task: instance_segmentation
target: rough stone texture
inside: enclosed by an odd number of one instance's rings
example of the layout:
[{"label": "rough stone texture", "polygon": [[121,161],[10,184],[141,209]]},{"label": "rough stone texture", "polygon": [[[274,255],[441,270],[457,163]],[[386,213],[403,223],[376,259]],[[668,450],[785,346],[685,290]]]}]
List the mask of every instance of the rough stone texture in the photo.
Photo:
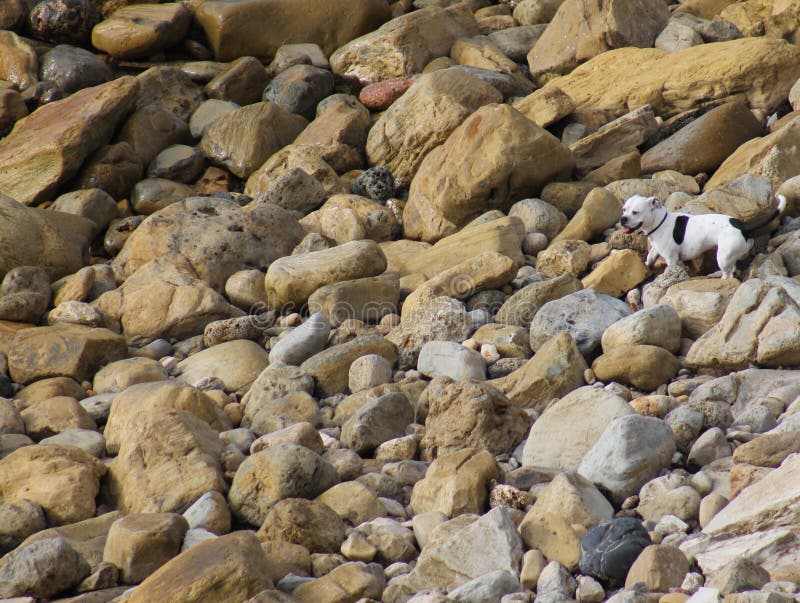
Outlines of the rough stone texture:
[{"label": "rough stone texture", "polygon": [[330,57],[331,67],[335,74],[367,83],[420,73],[430,60],[448,54],[454,41],[459,38],[478,34],[478,25],[467,6],[454,5],[446,8],[434,7],[423,8],[393,19],[376,30],[338,48]]},{"label": "rough stone texture", "polygon": [[308,297],[309,312],[322,312],[335,327],[350,319],[360,320],[370,323],[379,322],[386,314],[396,314],[399,305],[400,287],[398,275],[389,271],[377,276],[343,281],[320,287]]},{"label": "rough stone texture", "polygon": [[422,75],[401,98],[394,102],[369,131],[366,144],[367,160],[373,165],[381,165],[390,170],[398,183],[406,186],[410,184],[425,156],[436,147],[444,143],[453,130],[469,115],[481,106],[502,101],[502,96],[495,88],[468,74],[456,69],[444,69]]},{"label": "rough stone texture", "polygon": [[414,487],[411,498],[411,506],[415,514],[438,510],[451,518],[466,513],[480,513],[485,510],[488,499],[488,484],[491,479],[496,479],[498,475],[498,467],[493,455],[489,451],[473,448],[466,448],[438,458],[430,465],[424,479],[418,482]]},{"label": "rough stone texture", "polygon": [[109,142],[118,123],[133,107],[138,89],[137,81],[131,77],[122,77],[102,85],[84,89],[63,100],[50,103],[27,118],[0,142],[0,164],[4,165],[0,177],[0,193],[7,195],[24,204],[34,204],[44,200],[57,191],[58,187],[76,175],[83,161],[94,151]]},{"label": "rough stone texture", "polygon": [[334,553],[338,552],[345,537],[345,525],[341,518],[329,507],[322,502],[297,498],[287,498],[276,503],[269,511],[257,535],[261,541],[284,541],[303,546],[311,553]]},{"label": "rough stone texture", "polygon": [[106,364],[124,357],[128,351],[123,338],[107,329],[85,327],[80,325],[60,324],[52,326],[24,329],[16,333],[8,360],[11,377],[18,383],[28,383],[42,378],[65,376],[81,381],[91,377],[97,369]]},{"label": "rough stone texture", "polygon": [[229,500],[233,513],[238,517],[256,526],[261,526],[270,510],[279,501],[289,498],[313,498],[338,482],[338,476],[334,468],[318,455],[303,446],[287,443],[280,443],[248,457],[241,465],[234,476],[229,495]]},{"label": "rough stone texture", "polygon": [[795,280],[773,276],[766,279],[751,279],[740,285],[731,299],[720,322],[694,343],[687,354],[686,362],[692,366],[715,367],[735,370],[756,363],[762,366],[773,367],[795,365],[800,357],[800,341],[797,334],[797,326],[800,322],[800,289]]},{"label": "rough stone texture", "polygon": [[38,80],[38,59],[34,48],[12,31],[1,31],[0,36],[0,48],[2,48],[2,58],[0,62],[0,74],[2,79],[14,83],[21,92],[37,84]]},{"label": "rough stone texture", "polygon": [[581,280],[584,287],[612,297],[619,297],[638,286],[651,274],[646,267],[639,253],[630,249],[612,251],[610,255],[596,265],[592,272]]},{"label": "rough stone texture", "polygon": [[677,547],[666,545],[650,545],[641,552],[629,570],[625,582],[626,588],[632,587],[634,584],[642,582],[646,584],[649,590],[656,592],[668,592],[672,588],[680,587],[689,569],[689,563],[684,554]]},{"label": "rough stone texture", "polygon": [[650,538],[644,527],[636,518],[624,517],[604,521],[588,532],[581,542],[580,571],[584,573],[614,585],[623,584],[630,568],[644,549],[651,544]]},{"label": "rough stone texture", "polygon": [[472,218],[489,209],[507,209],[514,201],[537,195],[548,182],[570,174],[573,166],[572,154],[553,136],[508,105],[491,104],[480,108],[455,129],[444,144],[429,153],[420,166],[409,191],[409,200],[404,209],[404,231],[407,238],[435,241],[453,233]]},{"label": "rough stone texture", "polygon": [[14,549],[28,537],[46,528],[47,526],[43,509],[37,504],[26,499],[22,499],[16,502],[7,502],[0,504],[0,554],[4,555]]},{"label": "rough stone texture", "polygon": [[541,281],[534,282],[517,291],[505,301],[495,317],[496,322],[514,325],[528,329],[534,316],[542,306],[549,302],[580,290],[582,286],[580,280],[569,274],[565,274]]},{"label": "rough stone texture", "polygon": [[406,427],[413,421],[414,411],[405,395],[401,393],[388,393],[369,402],[362,407],[342,425],[341,442],[362,456],[372,451],[379,445],[391,439],[405,435]]},{"label": "rough stone texture", "polygon": [[233,4],[220,0],[198,3],[194,9],[195,17],[205,32],[218,61],[230,61],[243,56],[254,56],[267,63],[275,56],[281,46],[295,42],[315,43],[322,47],[324,54],[328,55],[354,38],[373,30],[391,17],[389,7],[379,0],[360,0],[348,4],[346,11],[336,2],[318,2],[314,0],[304,0],[300,3],[293,0],[250,0]]},{"label": "rough stone texture", "polygon": [[669,426],[660,419],[633,414],[618,418],[609,424],[592,447],[587,452],[578,468],[578,473],[610,493],[611,499],[618,503],[638,491],[640,487],[669,464],[676,449],[675,437]]},{"label": "rough stone texture", "polygon": [[357,601],[363,599],[380,599],[385,585],[385,578],[380,566],[372,564],[367,565],[359,562],[350,562],[336,567],[319,579],[298,586],[292,593],[293,599],[301,603],[332,603],[343,600],[348,601]]},{"label": "rough stone texture", "polygon": [[729,302],[739,285],[738,281],[727,279],[705,279],[701,278],[680,282],[669,287],[659,302],[672,307],[677,311],[680,317],[683,332],[690,338],[695,339],[699,338],[717,324],[722,317]]},{"label": "rough stone texture", "polygon": [[199,603],[214,600],[245,601],[272,586],[269,575],[267,558],[254,533],[250,531],[238,531],[230,534],[199,543],[171,560],[146,579],[128,598],[129,603],[146,603],[157,600],[167,603]]},{"label": "rough stone texture", "polygon": [[299,222],[308,230],[320,234],[338,244],[353,240],[370,239],[379,242],[393,239],[400,231],[400,225],[392,210],[379,202],[354,195],[337,195],[327,200],[320,209],[309,214]]},{"label": "rough stone texture", "polygon": [[544,409],[551,400],[564,395],[584,384],[584,371],[588,366],[569,333],[558,333],[543,344],[532,358],[519,368],[504,377],[489,381],[489,383],[500,390],[514,403],[525,408]]},{"label": "rough stone texture", "polygon": [[576,240],[590,241],[594,239],[604,231],[613,226],[619,218],[621,204],[611,193],[601,188],[597,188],[590,191],[586,196],[580,208],[569,222],[552,240],[554,242],[564,240]]},{"label": "rough stone texture", "polygon": [[631,315],[616,322],[606,329],[601,339],[601,344],[604,352],[608,352],[621,345],[656,345],[676,354],[680,348],[681,326],[679,314],[670,305],[661,304],[640,310]]},{"label": "rough stone texture", "polygon": [[302,238],[302,228],[291,214],[283,209],[270,204],[255,204],[243,209],[233,201],[204,197],[193,197],[173,204],[149,217],[131,235],[111,266],[120,279],[127,278],[149,261],[160,258],[165,259],[180,267],[188,268],[217,290],[222,290],[228,277],[238,271],[247,268],[265,269],[274,261],[289,254]]},{"label": "rough stone texture", "polygon": [[561,471],[576,471],[585,455],[597,441],[607,426],[616,419],[634,413],[629,404],[621,397],[610,392],[589,387],[582,387],[566,395],[544,411],[542,415],[533,425],[523,451],[522,458],[523,466],[545,467]]},{"label": "rough stone texture", "polygon": [[661,385],[669,382],[674,378],[680,367],[680,362],[666,349],[653,345],[632,345],[626,344],[617,346],[595,359],[591,367],[597,378],[605,382],[612,381],[631,385],[645,392],[652,392]]},{"label": "rough stone texture", "polygon": [[41,445],[21,447],[4,458],[0,464],[0,503],[15,503],[25,499],[41,506],[50,525],[60,525],[72,523],[92,517],[95,512],[95,498],[99,490],[99,480],[106,472],[106,468],[99,460],[79,449],[71,446]]},{"label": "rough stone texture", "polygon": [[3,558],[0,564],[0,597],[11,598],[22,595],[28,595],[38,598],[49,598],[77,584],[90,573],[91,569],[85,559],[76,552],[65,538],[57,536],[36,541],[20,547]]}]

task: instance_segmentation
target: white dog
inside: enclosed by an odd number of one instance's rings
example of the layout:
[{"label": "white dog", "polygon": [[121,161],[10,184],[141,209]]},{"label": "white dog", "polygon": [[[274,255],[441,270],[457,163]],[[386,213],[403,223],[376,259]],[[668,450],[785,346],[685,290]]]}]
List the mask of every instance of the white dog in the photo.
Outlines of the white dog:
[{"label": "white dog", "polygon": [[752,240],[748,241],[745,235],[767,224],[781,214],[787,204],[784,195],[777,195],[777,207],[768,217],[750,224],[723,214],[708,214],[694,215],[668,211],[658,198],[633,195],[623,205],[620,222],[623,232],[628,233],[642,229],[651,245],[645,264],[651,268],[659,254],[664,259],[668,267],[697,257],[704,252],[716,247],[720,272],[709,276],[719,275],[723,278],[732,278],[736,262],[747,254],[752,246]]}]

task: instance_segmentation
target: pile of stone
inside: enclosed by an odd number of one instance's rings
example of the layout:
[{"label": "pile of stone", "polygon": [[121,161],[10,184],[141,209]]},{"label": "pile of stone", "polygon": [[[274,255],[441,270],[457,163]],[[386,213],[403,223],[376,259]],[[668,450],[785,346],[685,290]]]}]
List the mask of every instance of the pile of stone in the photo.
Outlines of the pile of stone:
[{"label": "pile of stone", "polygon": [[[0,12],[0,599],[26,602],[475,603],[684,603],[779,603],[797,600],[800,586],[800,355],[800,5],[766,0],[622,0],[600,3],[583,0],[191,0],[150,4],[120,0],[2,0]],[[722,212],[748,223],[771,213],[776,193],[789,200],[783,216],[761,230],[736,279],[713,279],[714,254],[684,266],[646,268],[647,239],[615,228],[623,201],[634,194],[658,196],[671,211]]]}]

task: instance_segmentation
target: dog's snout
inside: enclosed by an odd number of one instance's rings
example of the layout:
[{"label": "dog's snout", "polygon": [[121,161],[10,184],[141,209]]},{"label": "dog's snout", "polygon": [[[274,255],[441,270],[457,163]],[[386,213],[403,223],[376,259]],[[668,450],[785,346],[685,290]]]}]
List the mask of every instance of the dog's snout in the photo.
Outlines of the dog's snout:
[{"label": "dog's snout", "polygon": [[625,225],[628,221],[629,220],[628,216],[624,215],[622,215],[620,219],[620,223],[621,225]]}]

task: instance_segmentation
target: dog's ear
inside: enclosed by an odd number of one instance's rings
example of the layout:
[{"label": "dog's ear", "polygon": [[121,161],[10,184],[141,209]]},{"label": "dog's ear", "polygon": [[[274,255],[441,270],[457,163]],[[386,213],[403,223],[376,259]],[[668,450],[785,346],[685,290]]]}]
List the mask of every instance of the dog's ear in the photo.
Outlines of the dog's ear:
[{"label": "dog's ear", "polygon": [[649,202],[651,207],[655,208],[661,205],[661,204],[660,200],[656,197],[650,197]]}]

